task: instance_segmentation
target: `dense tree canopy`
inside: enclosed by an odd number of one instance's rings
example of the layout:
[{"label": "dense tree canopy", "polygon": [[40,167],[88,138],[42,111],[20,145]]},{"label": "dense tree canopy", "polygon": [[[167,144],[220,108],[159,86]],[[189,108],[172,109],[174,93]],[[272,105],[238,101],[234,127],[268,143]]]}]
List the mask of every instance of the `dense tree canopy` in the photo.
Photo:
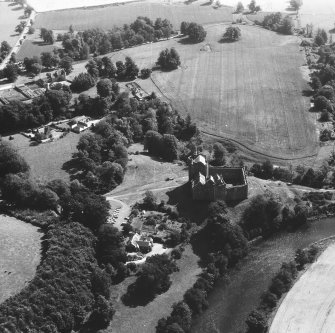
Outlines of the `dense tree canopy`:
[{"label": "dense tree canopy", "polygon": [[157,61],[157,65],[158,65],[164,70],[172,70],[177,69],[179,65],[180,67],[181,62],[180,61],[180,57],[175,48],[171,48],[170,50],[166,49],[162,51],[161,52]]},{"label": "dense tree canopy", "polygon": [[205,38],[207,34],[203,26],[194,22],[182,22],[180,27],[181,31],[182,34],[187,35],[192,42],[197,43],[204,41]]},{"label": "dense tree canopy", "polygon": [[241,37],[241,31],[239,27],[235,27],[231,26],[227,28],[223,36],[223,40],[227,40],[233,42],[231,41],[236,41],[240,39]]}]

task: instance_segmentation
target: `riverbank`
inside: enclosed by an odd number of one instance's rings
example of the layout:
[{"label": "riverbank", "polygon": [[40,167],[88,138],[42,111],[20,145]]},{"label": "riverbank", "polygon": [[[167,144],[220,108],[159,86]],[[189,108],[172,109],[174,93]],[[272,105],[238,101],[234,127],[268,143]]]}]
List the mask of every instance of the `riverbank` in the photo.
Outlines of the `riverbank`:
[{"label": "riverbank", "polygon": [[333,305],[335,297],[334,288],[334,277],[335,267],[334,263],[335,253],[335,237],[333,236],[312,245],[319,247],[319,256],[315,263],[307,266],[299,275],[290,291],[282,298],[281,303],[273,315],[269,331],[271,333],[292,332],[327,332],[332,331],[332,327],[334,322],[334,307]]},{"label": "riverbank", "polygon": [[335,218],[309,222],[307,226],[293,233],[282,233],[253,245],[250,249],[248,256],[241,261],[238,265],[229,272],[228,277],[228,281],[220,281],[216,284],[215,291],[209,294],[208,300],[209,306],[207,310],[198,317],[194,319],[192,327],[192,333],[214,332],[235,333],[247,330],[245,321],[251,311],[258,307],[263,293],[267,290],[272,279],[279,270],[284,261],[290,261],[294,259],[297,249],[307,247],[311,244],[335,234]]},{"label": "riverbank", "polygon": [[28,223],[19,220],[13,217],[6,215],[0,215],[0,294],[0,304],[7,299],[21,291],[34,277],[41,258],[41,241],[43,235],[38,228]]}]

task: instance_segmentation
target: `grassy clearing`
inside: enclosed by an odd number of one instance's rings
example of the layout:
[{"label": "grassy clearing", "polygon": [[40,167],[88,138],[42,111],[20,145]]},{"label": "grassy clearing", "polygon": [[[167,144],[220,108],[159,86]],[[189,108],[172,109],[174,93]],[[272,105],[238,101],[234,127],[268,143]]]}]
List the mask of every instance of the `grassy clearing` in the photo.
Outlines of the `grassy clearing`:
[{"label": "grassy clearing", "polygon": [[29,224],[8,216],[0,215],[0,287],[0,303],[1,303],[21,290],[34,276],[40,260],[41,240],[42,234],[37,231],[39,229]]},{"label": "grassy clearing", "polygon": [[29,57],[30,58],[34,56],[40,57],[40,55],[44,52],[48,52],[52,53],[55,48],[58,48],[54,45],[45,44],[38,40],[25,40],[20,49],[17,55],[17,59],[22,61],[25,57]]},{"label": "grassy clearing", "polygon": [[335,267],[334,263],[335,257],[335,244],[332,244],[326,249],[315,263],[304,273],[293,287],[288,293],[279,308],[270,328],[270,333],[309,332],[316,332],[321,333],[333,331],[335,316],[334,306],[335,296],[335,279],[334,281]]},{"label": "grassy clearing", "polygon": [[157,323],[159,319],[170,314],[172,305],[176,302],[181,301],[186,290],[192,287],[196,280],[197,275],[201,273],[201,270],[197,263],[199,259],[193,252],[190,245],[187,245],[181,259],[176,262],[180,270],[171,275],[172,284],[169,290],[165,293],[158,296],[146,306],[139,306],[135,308],[126,307],[121,300],[121,296],[126,292],[128,285],[134,282],[134,278],[128,278],[122,283],[112,288],[112,303],[114,304],[116,312],[109,328],[102,331],[106,333],[112,332],[125,333],[154,333]]},{"label": "grassy clearing", "polygon": [[[71,132],[62,139],[56,141],[35,146],[31,146],[31,141],[20,134],[14,135],[14,140],[10,142],[17,148],[19,152],[25,159],[30,166],[32,177],[43,182],[58,178],[66,180],[69,179],[69,175],[66,171],[62,170],[62,167],[65,162],[71,159],[72,155],[76,150],[76,146],[79,140],[80,135]],[[4,140],[8,140],[8,138],[4,138]]]},{"label": "grassy clearing", "polygon": [[[133,155],[136,151],[143,152],[143,145],[139,144],[134,144],[129,149],[130,154],[126,172],[123,183],[110,193],[111,196],[130,204],[132,204],[139,200],[143,197],[146,190],[151,190],[155,191],[161,189],[181,185],[187,181],[187,170],[185,166],[173,163],[162,162],[144,154]],[[172,179],[167,182],[166,178]]]},{"label": "grassy clearing", "polygon": [[1,18],[0,23],[0,44],[2,41],[6,41],[12,46],[14,46],[18,39],[18,36],[15,30],[16,25],[20,22],[20,18],[24,13],[20,6],[13,6],[13,3],[5,2],[0,2],[0,14]]},{"label": "grassy clearing", "polygon": [[214,9],[210,6],[202,6],[198,4],[190,5],[179,4],[175,5],[170,5],[162,3],[157,3],[143,2],[141,3],[133,3],[117,6],[111,6],[95,8],[79,9],[65,10],[63,11],[42,13],[37,16],[35,26],[40,28],[41,27],[52,29],[67,29],[72,24],[76,30],[80,30],[98,27],[104,29],[110,29],[115,26],[119,26],[133,22],[139,16],[146,16],[154,20],[158,17],[169,19],[175,29],[179,29],[180,25],[182,21],[194,21],[200,24],[214,23],[232,21],[232,8],[228,7],[223,7],[219,9]]}]

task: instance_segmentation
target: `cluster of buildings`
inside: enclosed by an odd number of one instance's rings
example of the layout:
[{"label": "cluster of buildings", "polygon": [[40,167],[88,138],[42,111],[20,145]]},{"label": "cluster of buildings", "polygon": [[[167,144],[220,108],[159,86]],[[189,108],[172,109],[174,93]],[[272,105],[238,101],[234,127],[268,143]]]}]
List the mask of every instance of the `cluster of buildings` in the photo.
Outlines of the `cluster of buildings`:
[{"label": "cluster of buildings", "polygon": [[198,153],[197,155],[189,158],[189,181],[191,185],[192,196],[193,200],[211,201],[222,200],[228,202],[236,202],[244,200],[248,197],[248,185],[245,173],[244,167],[225,167],[211,166],[205,156]]},{"label": "cluster of buildings", "polygon": [[79,134],[80,133],[92,127],[100,121],[101,120],[94,120],[88,117],[84,116],[81,116],[74,118],[69,122],[68,121],[68,125],[72,131]]},{"label": "cluster of buildings", "polygon": [[135,82],[131,82],[127,84],[126,85],[128,89],[130,89],[131,92],[134,97],[139,101],[140,101],[151,98],[150,97],[150,95],[146,92]]}]

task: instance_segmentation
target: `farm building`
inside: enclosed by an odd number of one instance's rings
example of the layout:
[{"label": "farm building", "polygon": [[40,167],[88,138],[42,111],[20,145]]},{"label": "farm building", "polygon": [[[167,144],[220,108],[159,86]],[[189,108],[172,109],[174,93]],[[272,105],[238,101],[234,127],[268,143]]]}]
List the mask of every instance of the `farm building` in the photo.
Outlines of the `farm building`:
[{"label": "farm building", "polygon": [[77,133],[81,133],[81,132],[86,130],[92,127],[101,120],[92,120],[91,118],[84,116],[79,116],[81,117],[77,117],[71,120],[68,124],[73,132]]},{"label": "farm building", "polygon": [[192,196],[193,200],[216,201],[216,200],[233,201],[241,201],[247,198],[248,194],[248,185],[244,168],[238,167],[216,167],[209,165],[209,164],[205,156],[198,154],[197,156],[189,158],[189,181],[191,185]]},{"label": "farm building", "polygon": [[153,245],[153,239],[150,237],[136,233],[135,233],[132,239],[131,240],[131,244],[137,249],[141,251],[148,252],[152,249]]}]

